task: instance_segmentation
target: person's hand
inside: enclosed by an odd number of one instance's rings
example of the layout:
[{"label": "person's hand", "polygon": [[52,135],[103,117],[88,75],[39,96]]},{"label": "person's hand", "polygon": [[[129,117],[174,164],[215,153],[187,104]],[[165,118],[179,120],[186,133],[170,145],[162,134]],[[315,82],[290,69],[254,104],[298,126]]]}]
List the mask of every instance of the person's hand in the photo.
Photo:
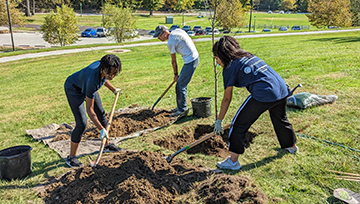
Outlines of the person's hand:
[{"label": "person's hand", "polygon": [[113,92],[115,95],[120,92],[121,95],[122,93],[122,92],[120,88],[116,88]]},{"label": "person's hand", "polygon": [[104,128],[100,130],[100,139],[103,140],[105,138],[109,139],[108,133],[107,132],[105,128]]},{"label": "person's hand", "polygon": [[222,125],[222,120],[218,119],[216,119],[215,123],[213,125],[214,129],[214,133],[217,134],[223,134],[224,132]]}]

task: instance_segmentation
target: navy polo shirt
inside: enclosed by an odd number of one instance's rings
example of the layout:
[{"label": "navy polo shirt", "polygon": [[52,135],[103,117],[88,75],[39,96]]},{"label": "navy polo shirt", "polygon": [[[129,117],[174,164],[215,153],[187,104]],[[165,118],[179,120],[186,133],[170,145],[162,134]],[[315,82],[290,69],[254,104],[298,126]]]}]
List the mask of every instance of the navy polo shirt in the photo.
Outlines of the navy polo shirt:
[{"label": "navy polo shirt", "polygon": [[227,67],[223,69],[223,75],[224,87],[225,89],[230,86],[241,87],[246,87],[251,94],[254,99],[260,102],[273,102],[284,98],[289,95],[289,91],[284,80],[283,80],[281,76],[262,60],[256,56],[252,55],[250,58],[244,57],[240,59],[236,59],[229,63]]},{"label": "navy polo shirt", "polygon": [[81,89],[81,93],[82,93],[89,98],[94,99],[95,97],[95,92],[99,90],[106,81],[106,78],[102,79],[101,80],[100,68],[99,70],[100,61],[96,61],[91,64],[85,68],[81,69],[81,70],[74,73],[68,77],[67,82],[68,83],[75,85],[77,88]]}]

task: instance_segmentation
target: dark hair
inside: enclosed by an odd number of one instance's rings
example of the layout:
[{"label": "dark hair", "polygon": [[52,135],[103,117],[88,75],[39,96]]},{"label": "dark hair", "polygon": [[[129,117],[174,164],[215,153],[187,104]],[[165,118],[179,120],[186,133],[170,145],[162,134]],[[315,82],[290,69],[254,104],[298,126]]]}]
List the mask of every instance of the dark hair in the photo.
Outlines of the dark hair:
[{"label": "dark hair", "polygon": [[107,54],[101,58],[99,67],[100,71],[101,72],[105,71],[107,73],[111,73],[111,71],[114,67],[116,69],[119,74],[121,70],[121,63],[120,58],[113,54]]},{"label": "dark hair", "polygon": [[243,50],[238,43],[236,39],[230,36],[224,36],[220,38],[220,40],[215,43],[212,51],[214,56],[219,57],[223,64],[224,64],[224,69],[232,60],[244,57],[250,57],[254,55],[249,52]]}]

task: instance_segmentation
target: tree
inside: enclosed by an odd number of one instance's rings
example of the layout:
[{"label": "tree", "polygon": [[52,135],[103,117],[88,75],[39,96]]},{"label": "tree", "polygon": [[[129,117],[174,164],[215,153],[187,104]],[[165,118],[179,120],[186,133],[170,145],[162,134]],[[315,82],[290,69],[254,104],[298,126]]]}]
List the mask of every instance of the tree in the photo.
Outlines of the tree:
[{"label": "tree", "polygon": [[78,33],[79,29],[77,25],[76,15],[73,9],[63,4],[61,7],[56,7],[56,13],[52,12],[44,17],[45,23],[41,26],[41,30],[43,34],[43,39],[47,42],[51,44],[60,44],[60,46],[64,46],[69,45],[75,43],[78,39]]},{"label": "tree", "polygon": [[351,0],[351,9],[350,9],[353,14],[353,25],[356,26],[360,26],[360,1],[358,0]]},{"label": "tree", "polygon": [[294,0],[284,0],[281,4],[281,8],[286,11],[292,10],[296,8],[296,1]]},{"label": "tree", "polygon": [[153,15],[153,11],[155,11],[164,6],[164,4],[165,0],[143,0],[142,2],[142,6],[146,9],[150,10],[150,14],[151,16]]},{"label": "tree", "polygon": [[[8,0],[10,15],[11,23],[15,25],[23,25],[24,23],[24,17],[22,13],[17,9],[16,8],[17,4],[16,2],[12,0]],[[0,0],[0,25],[9,25],[9,22],[7,9],[6,0]]]},{"label": "tree", "polygon": [[309,5],[309,12],[313,13],[306,15],[311,23],[311,25],[318,27],[316,28],[334,26],[342,27],[346,27],[351,26],[352,22],[352,14],[350,11],[350,0],[310,0]]},{"label": "tree", "polygon": [[296,5],[296,10],[300,12],[308,12],[308,6],[309,0],[297,0]]},{"label": "tree", "polygon": [[135,37],[130,34],[134,32],[135,26],[135,19],[132,12],[131,8],[127,7],[120,7],[108,3],[107,2],[102,10],[102,14],[104,15],[103,24],[103,26],[108,29],[108,34],[109,36],[114,38],[118,43],[120,43],[125,39]]},{"label": "tree", "polygon": [[216,14],[217,12],[218,23],[218,27],[222,27],[226,30],[231,30],[231,28],[241,27],[245,25],[246,12],[249,10],[249,7],[243,7],[243,5],[239,2],[241,1],[227,0],[222,0],[216,9],[217,9]]}]

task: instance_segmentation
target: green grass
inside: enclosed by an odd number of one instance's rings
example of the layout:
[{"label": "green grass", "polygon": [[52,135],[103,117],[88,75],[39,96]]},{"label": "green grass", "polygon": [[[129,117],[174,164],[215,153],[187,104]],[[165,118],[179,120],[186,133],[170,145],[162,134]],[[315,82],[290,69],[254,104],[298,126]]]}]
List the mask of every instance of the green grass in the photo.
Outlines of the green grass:
[{"label": "green grass", "polygon": [[[308,92],[321,95],[337,94],[338,98],[336,103],[302,110],[288,109],[288,116],[296,131],[306,135],[341,144],[360,150],[359,134],[360,130],[360,62],[359,58],[360,46],[359,32],[302,36],[292,36],[240,39],[241,46],[263,59],[272,67],[292,86],[302,83],[303,87],[296,92]],[[17,145],[32,145],[32,174],[24,180],[0,181],[0,203],[43,203],[32,188],[47,179],[60,175],[69,170],[55,151],[26,135],[25,130],[37,128],[53,123],[71,122],[74,120],[63,90],[63,84],[67,76],[100,58],[107,53],[103,50],[57,56],[52,56],[6,63],[0,65],[0,143],[1,149]],[[331,194],[335,188],[344,187],[360,193],[360,186],[358,182],[336,180],[326,169],[357,173],[360,172],[360,154],[335,145],[311,139],[298,138],[299,153],[295,155],[285,154],[280,149],[268,113],[264,113],[255,123],[250,130],[259,134],[252,145],[239,159],[243,167],[241,171],[236,173],[252,177],[269,198],[270,203],[339,203]],[[150,108],[156,100],[172,81],[172,72],[169,53],[165,45],[152,46],[130,48],[131,52],[117,54],[123,62],[123,72],[111,82],[124,91],[117,104],[117,109],[136,103]],[[214,84],[210,41],[196,43],[200,56],[200,63],[188,88],[188,104],[191,98],[206,96],[214,98]],[[167,128],[151,133],[146,136],[125,141],[121,144],[122,148],[152,151],[160,150],[165,154],[175,153],[155,145],[151,142],[160,137],[170,136],[185,126],[194,126],[198,124],[211,124],[216,120],[214,116],[198,119],[191,116]],[[223,158],[198,154],[190,161],[190,155],[183,153],[176,156],[192,163],[214,168],[216,163]],[[223,124],[228,123],[248,94],[245,88],[235,88],[233,100]],[[172,88],[156,107],[169,109],[175,106],[174,92]],[[103,87],[100,91],[105,110],[110,110],[115,96]],[[218,106],[223,93],[221,75],[219,81]],[[81,157],[81,161],[87,164],[87,158]],[[213,115],[215,103],[213,99],[212,103]],[[178,56],[179,64],[182,58]]]}]

